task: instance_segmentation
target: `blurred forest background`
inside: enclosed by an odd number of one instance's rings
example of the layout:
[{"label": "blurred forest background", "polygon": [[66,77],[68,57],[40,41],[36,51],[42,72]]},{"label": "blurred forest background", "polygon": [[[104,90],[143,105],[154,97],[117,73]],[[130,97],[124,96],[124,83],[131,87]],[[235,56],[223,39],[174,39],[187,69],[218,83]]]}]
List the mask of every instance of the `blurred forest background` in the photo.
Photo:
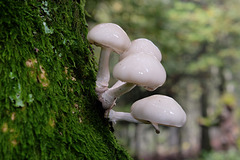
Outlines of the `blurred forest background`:
[{"label": "blurred forest background", "polygon": [[[126,32],[132,40],[139,38],[146,38],[152,41],[161,50],[163,58],[162,63],[166,70],[167,74],[167,80],[163,86],[153,92],[149,92],[139,87],[137,87],[119,99],[114,110],[130,112],[130,107],[132,103],[141,98],[155,94],[161,94],[173,97],[184,109],[188,117],[186,125],[181,128],[165,127],[161,127],[161,133],[157,135],[151,125],[123,123],[117,123],[114,127],[116,137],[135,159],[155,160],[160,159],[196,159],[201,160],[205,159],[234,160],[239,158],[240,138],[239,130],[240,116],[239,100],[240,92],[239,82],[240,76],[240,0],[234,0],[229,1],[219,0],[182,0],[180,1],[174,0],[87,0],[86,7],[88,14],[87,20],[90,28],[97,24],[105,22],[111,22],[120,25]],[[118,54],[111,54],[111,70],[118,61]],[[95,48],[96,60],[99,56],[100,48]],[[112,78],[111,84],[117,81]]]}]

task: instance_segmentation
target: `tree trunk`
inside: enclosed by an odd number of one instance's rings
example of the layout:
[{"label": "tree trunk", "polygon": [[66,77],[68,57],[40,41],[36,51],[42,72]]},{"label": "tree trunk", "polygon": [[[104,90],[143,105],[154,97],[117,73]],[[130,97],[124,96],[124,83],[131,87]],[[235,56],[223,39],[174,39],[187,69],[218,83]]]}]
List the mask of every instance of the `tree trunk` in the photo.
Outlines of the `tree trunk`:
[{"label": "tree trunk", "polygon": [[131,159],[122,147],[119,146],[114,136],[110,130],[107,120],[104,120],[101,105],[96,101],[95,88],[95,63],[91,48],[86,38],[87,32],[87,24],[85,20],[84,0],[76,1],[71,0],[51,1],[50,0],[44,1],[31,0],[27,1],[17,1],[5,0],[0,2],[0,109],[0,159],[100,159]]},{"label": "tree trunk", "polygon": [[[204,81],[206,80],[203,80],[199,83],[201,83],[202,93],[200,101],[201,107],[201,116],[204,118],[208,117],[207,111],[208,107],[208,101],[209,93],[208,89],[207,82]],[[211,149],[209,133],[209,127],[207,126],[202,125],[201,128],[201,151],[210,151]]]}]

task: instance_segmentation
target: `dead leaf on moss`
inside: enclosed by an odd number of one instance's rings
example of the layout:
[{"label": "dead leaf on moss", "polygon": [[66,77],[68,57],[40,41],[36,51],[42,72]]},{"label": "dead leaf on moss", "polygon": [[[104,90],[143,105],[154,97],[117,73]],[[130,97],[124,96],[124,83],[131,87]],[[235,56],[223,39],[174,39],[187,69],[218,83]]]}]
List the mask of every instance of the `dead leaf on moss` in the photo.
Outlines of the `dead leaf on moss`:
[{"label": "dead leaf on moss", "polygon": [[37,60],[35,59],[28,59],[26,62],[26,66],[32,68],[34,68],[34,66],[37,62]]},{"label": "dead leaf on moss", "polygon": [[[47,78],[47,74],[42,65],[39,65],[40,70],[41,72],[39,76],[38,74],[36,78],[39,82],[40,83],[41,83],[43,87],[48,87],[49,85],[49,80]],[[26,62],[26,66],[33,69],[30,71],[30,75],[33,77],[35,77],[36,72],[37,74],[37,69],[35,65],[36,64],[39,62],[35,59],[28,59]]]},{"label": "dead leaf on moss", "polygon": [[39,77],[38,75],[37,77],[39,81],[42,85],[44,87],[48,87],[49,85],[49,80],[46,78],[47,74],[43,67],[41,65],[39,66],[40,68],[41,73]]},{"label": "dead leaf on moss", "polygon": [[16,113],[14,111],[11,116],[11,120],[14,121],[15,119],[15,117]]},{"label": "dead leaf on moss", "polygon": [[8,131],[8,124],[7,123],[3,123],[2,128],[2,132],[4,132],[4,133]]},{"label": "dead leaf on moss", "polygon": [[18,143],[16,139],[15,139],[11,141],[12,145],[15,147]]}]

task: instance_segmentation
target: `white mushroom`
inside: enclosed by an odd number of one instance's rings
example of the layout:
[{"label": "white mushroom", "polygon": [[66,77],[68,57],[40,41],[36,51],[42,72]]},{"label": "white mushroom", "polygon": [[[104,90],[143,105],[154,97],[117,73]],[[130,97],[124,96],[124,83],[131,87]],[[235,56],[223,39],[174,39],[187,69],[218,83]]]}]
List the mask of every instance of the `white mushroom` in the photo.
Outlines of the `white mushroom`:
[{"label": "white mushroom", "polygon": [[156,133],[160,133],[158,126],[158,124],[168,126],[181,127],[185,124],[186,120],[186,114],[180,105],[172,98],[167,96],[161,95],[155,95],[136,101],[131,107],[131,115],[136,119],[144,123],[151,123],[154,127],[156,129]]},{"label": "white mushroom", "polygon": [[101,101],[103,105],[103,108],[107,109],[112,108],[117,98],[129,91],[137,85],[142,86],[147,90],[152,91],[163,85],[166,79],[166,73],[164,68],[157,58],[148,54],[141,52],[141,53],[129,55],[118,63],[115,66],[113,70],[113,76],[117,79],[121,81],[120,85],[114,85],[118,87],[113,87],[105,91],[101,96]]},{"label": "white mushroom", "polygon": [[[136,53],[140,53],[143,52],[147,54],[155,56],[160,62],[162,59],[162,55],[160,51],[157,46],[153,44],[150,40],[144,38],[140,38],[133,41],[132,41],[130,46],[126,51],[121,54],[119,59],[121,60],[128,56],[129,55]],[[119,80],[111,87],[113,88],[117,86],[119,86],[127,82],[123,82]]]},{"label": "white mushroom", "polygon": [[97,94],[101,94],[102,93],[106,90],[108,89],[108,83],[110,78],[109,67],[109,57],[111,52],[113,51],[119,54],[121,54],[130,46],[131,42],[125,31],[119,26],[115,24],[111,23],[103,23],[97,25],[90,30],[87,36],[88,41],[91,43],[101,47],[101,52],[99,61],[99,65],[96,83],[96,90]]},{"label": "white mushroom", "polygon": [[131,113],[123,112],[116,112],[112,110],[107,114],[106,113],[105,118],[109,118],[109,121],[111,121],[115,123],[119,121],[124,121],[136,123],[143,123],[147,124],[151,123],[155,129],[156,133],[160,133],[159,129],[158,124],[166,126],[178,127],[182,127],[186,122],[186,114],[180,105],[172,98],[167,96],[161,95],[154,95],[149,97],[139,100],[132,104],[131,109]]},{"label": "white mushroom", "polygon": [[164,68],[161,63],[160,63],[156,57],[149,55],[144,52],[139,52],[141,53],[136,53],[128,56],[115,65],[115,66],[113,70],[113,76],[117,79],[122,81],[125,82],[136,84],[140,86],[142,86],[146,89],[150,91],[152,91],[163,85],[166,79],[166,72]]},{"label": "white mushroom", "polygon": [[136,53],[143,52],[147,54],[155,56],[160,62],[162,59],[162,55],[160,51],[156,45],[154,45],[154,43],[147,39],[143,38],[138,38],[140,39],[135,39],[137,40],[132,41],[130,46],[124,53],[120,55],[120,60],[121,60],[130,55]]}]

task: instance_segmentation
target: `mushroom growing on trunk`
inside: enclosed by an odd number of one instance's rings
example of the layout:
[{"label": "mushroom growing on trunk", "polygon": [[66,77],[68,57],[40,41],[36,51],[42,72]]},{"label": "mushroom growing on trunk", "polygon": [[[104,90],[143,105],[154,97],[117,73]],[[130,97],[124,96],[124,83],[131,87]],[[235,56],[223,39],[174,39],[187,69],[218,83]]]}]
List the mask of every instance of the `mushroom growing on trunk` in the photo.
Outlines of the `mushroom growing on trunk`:
[{"label": "mushroom growing on trunk", "polygon": [[[166,78],[166,74],[165,70],[160,62],[162,60],[162,56],[160,51],[157,46],[156,46],[149,40],[144,38],[140,38],[131,42],[130,46],[124,53],[120,55],[120,61],[114,68],[113,75],[118,81],[110,88],[103,93],[100,98],[104,108],[108,109],[113,107],[117,98],[133,89],[137,85],[139,85],[150,91],[152,91],[159,87],[164,83]],[[152,84],[156,82],[158,84]],[[141,74],[143,76],[138,76]],[[152,72],[155,71],[155,73]]]},{"label": "mushroom growing on trunk", "polygon": [[180,105],[172,98],[167,96],[161,95],[155,95],[139,100],[132,104],[131,109],[131,113],[121,112],[116,112],[112,110],[110,111],[108,115],[105,115],[109,120],[114,122],[115,123],[118,121],[126,121],[135,123],[139,123],[152,124],[156,131],[156,133],[160,133],[158,125],[170,126],[175,127],[182,127],[186,122],[186,114]]},{"label": "mushroom growing on trunk", "polygon": [[133,54],[128,56],[115,65],[114,69],[113,70],[113,76],[117,79],[126,83],[119,83],[123,85],[115,85],[118,87],[113,87],[104,92],[101,96],[101,102],[103,103],[103,107],[106,109],[112,108],[117,98],[129,91],[137,85],[142,86],[148,91],[152,91],[163,85],[166,79],[166,72],[164,68],[157,58],[148,54],[141,52],[139,53]]},{"label": "mushroom growing on trunk", "polygon": [[172,98],[167,96],[161,95],[155,95],[136,101],[131,107],[131,115],[136,119],[144,123],[148,122],[152,124],[156,130],[157,134],[158,133],[160,132],[158,126],[158,124],[167,126],[182,127],[186,122],[186,114],[180,105]]},{"label": "mushroom growing on trunk", "polygon": [[162,55],[160,51],[157,46],[153,44],[154,43],[149,40],[144,38],[138,38],[140,39],[136,39],[132,41],[130,46],[124,53],[120,55],[120,60],[121,60],[130,55],[133,54],[141,52],[143,52],[150,55],[155,56],[160,62],[162,59]]},{"label": "mushroom growing on trunk", "polygon": [[163,85],[166,79],[166,72],[163,66],[162,65],[155,56],[152,56],[148,54],[145,53],[147,52],[140,52],[128,56],[115,65],[114,69],[113,70],[113,76],[117,79],[122,81],[125,82],[136,84],[143,87],[147,90],[149,91],[153,91],[159,87]]},{"label": "mushroom growing on trunk", "polygon": [[96,92],[98,95],[102,93],[108,89],[108,83],[110,78],[109,67],[109,58],[111,51],[121,54],[130,46],[131,42],[125,31],[119,26],[117,24],[109,23],[103,23],[95,26],[90,30],[87,36],[88,41],[91,43],[101,47],[101,51],[97,76],[96,85]]}]

